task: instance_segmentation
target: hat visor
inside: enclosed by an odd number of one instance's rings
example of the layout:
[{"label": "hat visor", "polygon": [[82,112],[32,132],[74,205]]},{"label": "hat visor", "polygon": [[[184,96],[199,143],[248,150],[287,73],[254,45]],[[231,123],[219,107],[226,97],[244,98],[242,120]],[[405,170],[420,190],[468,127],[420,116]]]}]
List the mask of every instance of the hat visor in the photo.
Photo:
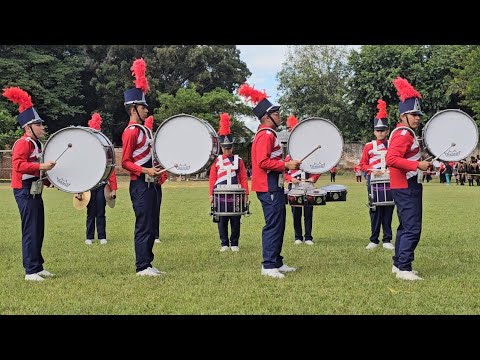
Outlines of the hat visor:
[{"label": "hat visor", "polygon": [[268,111],[268,113],[271,113],[279,111],[280,107],[280,106],[275,105],[277,106],[272,106]]},{"label": "hat visor", "polygon": [[388,126],[387,126],[381,125],[383,126],[376,126],[375,125],[374,130],[381,130],[388,129]]},{"label": "hat visor", "polygon": [[405,114],[418,115],[422,116],[426,115],[422,112],[418,110],[409,110],[411,111],[407,111],[402,114],[402,115]]},{"label": "hat visor", "polygon": [[26,123],[26,124],[22,126],[22,128],[26,127],[28,125],[43,123],[44,123],[44,120],[40,119],[35,119],[31,121]]},{"label": "hat visor", "polygon": [[233,146],[233,144],[220,144],[222,148],[227,149],[231,149]]}]

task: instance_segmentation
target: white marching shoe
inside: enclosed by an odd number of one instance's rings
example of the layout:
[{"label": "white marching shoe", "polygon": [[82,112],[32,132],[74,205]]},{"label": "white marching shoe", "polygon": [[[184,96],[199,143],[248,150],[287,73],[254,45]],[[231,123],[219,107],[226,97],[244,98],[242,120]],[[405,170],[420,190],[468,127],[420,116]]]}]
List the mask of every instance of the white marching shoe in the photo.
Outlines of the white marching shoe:
[{"label": "white marching shoe", "polygon": [[100,240],[100,244],[103,244],[101,245],[107,244],[107,239],[100,239],[99,242]]},{"label": "white marching shoe", "polygon": [[[397,273],[400,271],[395,265],[392,265],[392,273],[396,274]],[[412,270],[410,271],[416,275],[418,275],[418,271],[414,270]]]},{"label": "white marching shoe", "polygon": [[278,268],[278,271],[282,273],[291,272],[297,271],[296,270],[296,268],[288,266],[289,265],[283,264],[282,266]]},{"label": "white marching shoe", "polygon": [[383,245],[383,249],[384,248],[391,250],[395,249],[394,245],[388,242],[387,243],[383,243],[382,247]]},{"label": "white marching shoe", "polygon": [[366,249],[373,249],[379,246],[378,245],[378,244],[371,242],[366,246]]},{"label": "white marching shoe", "polygon": [[33,273],[35,274],[26,274],[25,276],[25,280],[32,281],[44,281],[44,277],[43,279],[38,273]]},{"label": "white marching shoe", "polygon": [[261,275],[268,276],[275,278],[284,278],[285,276],[284,274],[280,272],[277,268],[269,269],[264,269],[262,265],[261,274]]},{"label": "white marching shoe", "polygon": [[39,275],[43,277],[52,277],[56,275],[52,273],[51,273],[45,269],[37,273]]},{"label": "white marching shoe", "polygon": [[85,242],[86,245],[92,245],[93,244],[93,240],[91,239],[86,239]]},{"label": "white marching shoe", "polygon": [[416,280],[423,280],[423,278],[422,278],[417,275],[412,271],[399,271],[395,274],[398,279],[415,281]]},{"label": "white marching shoe", "polygon": [[160,276],[160,272],[156,269],[158,271],[153,270],[153,268],[151,267],[149,267],[145,269],[136,273],[137,276]]}]

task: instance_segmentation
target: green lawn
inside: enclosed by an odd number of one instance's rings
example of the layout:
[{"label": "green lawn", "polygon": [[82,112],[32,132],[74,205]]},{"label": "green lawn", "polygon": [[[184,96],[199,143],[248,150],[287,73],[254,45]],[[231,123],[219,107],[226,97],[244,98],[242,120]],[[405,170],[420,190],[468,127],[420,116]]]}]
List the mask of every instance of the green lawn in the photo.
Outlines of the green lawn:
[{"label": "green lawn", "polygon": [[[426,280],[419,282],[398,281],[391,272],[391,251],[382,248],[366,251],[370,232],[365,183],[356,184],[353,176],[337,176],[337,183],[348,186],[348,200],[314,208],[314,246],[294,245],[291,211],[288,206],[283,256],[286,264],[300,268],[282,280],[260,276],[263,215],[256,195],[251,196],[251,216],[242,219],[240,253],[221,253],[217,227],[209,216],[208,182],[168,182],[164,185],[161,218],[161,244],[155,244],[153,265],[168,274],[158,278],[136,277],[133,244],[134,216],[128,192],[128,182],[121,180],[116,209],[107,208],[107,246],[96,243],[90,247],[84,244],[86,210],[76,211],[71,204],[73,195],[52,189],[45,189],[46,233],[43,251],[45,268],[58,276],[40,283],[25,281],[21,255],[20,217],[9,184],[0,184],[0,314],[480,314],[480,251],[479,239],[480,187],[474,187],[438,184],[438,179],[424,186],[424,214],[422,238],[417,248],[414,266]],[[326,174],[319,179],[318,186],[329,184]],[[396,230],[398,221],[395,213],[393,226]]]}]

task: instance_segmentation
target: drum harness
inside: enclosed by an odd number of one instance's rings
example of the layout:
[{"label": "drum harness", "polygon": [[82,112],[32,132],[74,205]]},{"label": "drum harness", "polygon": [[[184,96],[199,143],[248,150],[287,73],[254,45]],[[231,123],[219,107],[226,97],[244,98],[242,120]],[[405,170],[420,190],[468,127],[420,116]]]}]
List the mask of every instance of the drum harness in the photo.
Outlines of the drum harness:
[{"label": "drum harness", "polygon": [[[24,139],[30,142],[34,145],[34,151],[30,157],[34,156],[38,158],[37,163],[42,163],[43,159],[43,146],[42,142],[38,139],[32,129],[32,132],[40,145],[38,146],[37,142],[30,137],[27,137]],[[39,179],[31,182],[30,193],[34,199],[36,195],[41,195],[43,189],[43,179],[47,178],[45,177],[42,178],[44,171],[40,169],[40,174]],[[12,153],[16,144],[20,139],[13,144],[12,149]]]},{"label": "drum harness", "polygon": [[[152,166],[153,168],[155,156],[154,158],[153,146],[152,144],[153,142],[153,135],[150,129],[141,124],[132,124],[129,126],[135,126],[145,133],[147,146],[150,146],[150,150],[152,161]],[[145,174],[145,183],[146,181],[148,187],[150,187],[150,184],[156,182],[157,178],[148,174]]]},{"label": "drum harness", "polygon": [[[401,130],[405,130],[409,131],[412,135],[414,140],[414,144],[415,144],[419,147],[419,151],[423,150],[420,144],[421,138],[419,141],[419,139],[416,135],[413,129],[409,127],[403,126],[401,126],[396,128],[391,132],[390,137],[391,138],[396,131]],[[419,169],[417,169],[417,182],[420,183],[422,182],[423,175],[423,171]]]}]

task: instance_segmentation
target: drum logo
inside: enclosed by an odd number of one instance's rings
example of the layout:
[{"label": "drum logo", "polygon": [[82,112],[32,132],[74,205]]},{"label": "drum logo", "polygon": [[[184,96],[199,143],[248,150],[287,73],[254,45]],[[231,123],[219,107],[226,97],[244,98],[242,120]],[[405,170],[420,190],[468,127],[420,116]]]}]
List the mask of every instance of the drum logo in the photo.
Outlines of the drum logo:
[{"label": "drum logo", "polygon": [[72,184],[67,180],[62,178],[57,177],[57,179],[58,183],[59,183],[66,187],[68,187]]},{"label": "drum logo", "polygon": [[177,166],[177,170],[189,170],[190,168],[190,166],[186,164],[178,164]]},{"label": "drum logo", "polygon": [[446,157],[458,157],[461,153],[462,152],[458,150],[454,150],[452,149],[445,152],[445,154]]},{"label": "drum logo", "polygon": [[310,165],[310,169],[321,169],[325,168],[325,163],[318,162],[314,162],[314,163]]}]

